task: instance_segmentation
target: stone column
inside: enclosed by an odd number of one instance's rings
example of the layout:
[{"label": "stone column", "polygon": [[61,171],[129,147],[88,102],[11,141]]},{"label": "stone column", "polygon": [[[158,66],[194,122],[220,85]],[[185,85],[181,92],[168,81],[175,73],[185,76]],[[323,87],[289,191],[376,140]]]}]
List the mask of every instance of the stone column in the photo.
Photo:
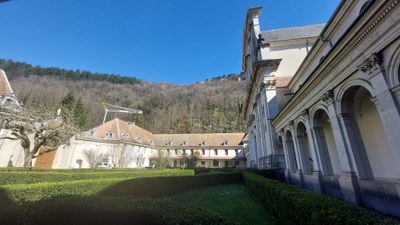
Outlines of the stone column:
[{"label": "stone column", "polygon": [[286,168],[285,173],[285,178],[286,182],[290,183],[291,179],[291,178],[290,174],[291,170],[290,168],[292,167],[291,164],[291,160],[290,162],[289,156],[286,137],[283,131],[281,131],[282,143],[284,151],[285,157]]},{"label": "stone column", "polygon": [[339,181],[343,196],[343,198],[350,202],[361,205],[362,204],[361,193],[359,186],[357,177],[354,171],[353,166],[351,163],[351,155],[345,143],[344,139],[343,129],[340,125],[334,105],[332,104],[333,100],[333,91],[329,90],[322,97],[322,99],[327,105],[329,116],[337,150],[339,155],[341,167],[342,167],[342,173],[339,178]]},{"label": "stone column", "polygon": [[[381,119],[385,132],[386,137],[387,137],[392,150],[393,154],[396,159],[395,161],[400,162],[400,115],[395,102],[388,86],[385,79],[384,72],[381,67],[383,60],[381,53],[373,53],[370,57],[363,62],[358,68],[362,72],[366,75],[373,88],[375,96],[374,101],[377,107],[378,113]],[[398,163],[397,169],[399,168],[398,172],[400,176],[400,167]]]}]

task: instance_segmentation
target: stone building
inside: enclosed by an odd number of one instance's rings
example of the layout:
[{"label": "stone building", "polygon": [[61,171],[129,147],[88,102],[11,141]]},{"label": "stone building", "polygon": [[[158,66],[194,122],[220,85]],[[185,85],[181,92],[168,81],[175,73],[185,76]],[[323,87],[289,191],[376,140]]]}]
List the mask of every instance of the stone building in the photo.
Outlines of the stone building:
[{"label": "stone building", "polygon": [[154,134],[137,126],[133,123],[126,122],[117,118],[83,133],[72,137],[68,143],[58,148],[57,152],[50,152],[39,155],[34,166],[42,168],[62,168],[66,169],[79,168],[90,168],[88,157],[89,151],[92,154],[102,158],[100,162],[100,167],[107,168],[144,168],[153,166],[152,158],[156,156],[158,151],[164,151],[171,159],[170,167],[180,167],[184,166],[179,160],[184,156],[197,155],[199,159],[196,166],[201,167],[245,167],[245,159],[242,149],[242,139],[245,133],[223,133],[201,134]]},{"label": "stone building", "polygon": [[[330,195],[392,215],[400,216],[400,187],[400,81],[400,5],[398,0],[378,1],[367,1],[342,1],[328,22],[319,32],[313,33],[302,30],[304,37],[313,36],[307,43],[310,47],[296,48],[307,52],[298,53],[298,59],[290,62],[297,63],[296,68],[289,67],[285,74],[290,76],[282,80],[283,62],[293,56],[273,54],[274,49],[284,50],[274,45],[273,39],[261,32],[258,20],[261,14],[261,8],[249,9],[244,34],[243,69],[248,78],[247,114],[250,151],[249,158],[255,167],[279,167],[284,169],[286,181],[309,190]],[[296,34],[299,28],[293,28]],[[273,162],[278,157],[278,163]]]},{"label": "stone building", "polygon": [[157,149],[167,151],[167,154],[172,158],[171,167],[182,166],[179,159],[184,155],[197,155],[199,159],[196,166],[201,167],[245,167],[246,158],[243,151],[242,152],[243,146],[242,140],[245,133],[210,133],[206,134],[155,134],[155,138]]},{"label": "stone building", "polygon": [[53,159],[49,158],[43,159],[43,155],[36,160],[36,166],[44,165],[48,165],[48,168],[90,168],[88,157],[91,155],[99,157],[101,156],[100,167],[107,168],[115,167],[118,168],[143,168],[149,166],[149,159],[153,154],[154,149],[155,151],[154,135],[132,123],[126,122],[117,118],[80,134],[76,135],[70,139],[69,143],[59,147]]}]

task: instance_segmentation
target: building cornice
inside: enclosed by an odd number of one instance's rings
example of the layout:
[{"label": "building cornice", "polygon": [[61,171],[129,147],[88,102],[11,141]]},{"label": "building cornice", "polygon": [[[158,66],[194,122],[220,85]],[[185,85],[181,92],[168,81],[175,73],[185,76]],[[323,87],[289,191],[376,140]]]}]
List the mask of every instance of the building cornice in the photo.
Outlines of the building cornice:
[{"label": "building cornice", "polygon": [[251,77],[250,85],[249,86],[250,88],[248,92],[247,92],[245,108],[245,117],[247,121],[250,113],[250,107],[254,97],[253,97],[255,93],[257,88],[257,84],[259,83],[259,78],[260,80],[263,76],[263,71],[264,69],[268,69],[272,71],[273,72],[277,70],[279,66],[282,59],[271,59],[267,60],[263,60],[257,61],[253,64],[253,73]]},{"label": "building cornice", "polygon": [[[359,16],[351,25],[332,48],[325,58],[311,73],[304,83],[293,96],[278,114],[272,122],[275,127],[279,127],[277,125],[278,121],[282,120],[285,115],[294,108],[298,104],[295,104],[298,100],[302,98],[318,85],[321,80],[334,70],[339,63],[345,60],[352,50],[360,44],[362,40],[364,40],[369,33],[373,31],[376,26],[397,6],[400,0],[391,0],[393,1],[388,1],[378,6],[377,12],[373,12],[374,16],[370,19],[365,19]],[[359,30],[353,31],[358,28]],[[359,24],[363,22],[365,24]],[[362,29],[359,28],[361,25]]]}]

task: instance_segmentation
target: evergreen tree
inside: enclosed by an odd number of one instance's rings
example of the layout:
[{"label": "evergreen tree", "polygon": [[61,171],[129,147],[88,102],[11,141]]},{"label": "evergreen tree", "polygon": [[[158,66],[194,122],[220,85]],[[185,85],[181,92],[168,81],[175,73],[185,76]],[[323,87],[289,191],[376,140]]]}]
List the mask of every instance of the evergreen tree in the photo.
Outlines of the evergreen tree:
[{"label": "evergreen tree", "polygon": [[87,111],[81,99],[82,98],[79,98],[74,107],[73,113],[74,121],[75,126],[76,126],[81,129],[85,126],[87,118]]},{"label": "evergreen tree", "polygon": [[74,124],[74,118],[73,113],[75,102],[75,98],[72,92],[69,92],[66,96],[62,98],[60,104],[59,108],[61,109],[61,115],[64,121],[68,121],[68,123],[73,124]]}]

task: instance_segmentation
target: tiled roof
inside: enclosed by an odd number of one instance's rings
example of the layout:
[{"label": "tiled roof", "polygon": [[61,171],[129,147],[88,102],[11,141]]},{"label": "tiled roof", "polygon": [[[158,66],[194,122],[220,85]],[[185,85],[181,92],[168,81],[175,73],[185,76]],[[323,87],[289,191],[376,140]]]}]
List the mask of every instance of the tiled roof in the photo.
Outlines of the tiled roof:
[{"label": "tiled roof", "polygon": [[[117,118],[83,133],[83,136],[90,139],[91,138],[98,140],[123,140],[129,142],[147,145],[154,145],[158,147],[177,146],[224,146],[224,144],[227,140],[226,146],[236,146],[241,145],[242,138],[244,137],[244,133],[216,133],[194,134],[153,134],[150,132],[131,123],[121,120]],[[110,132],[113,133],[113,138],[107,138],[107,136]],[[95,132],[92,135],[91,132]]]},{"label": "tiled roof", "polygon": [[[141,128],[132,123],[127,122],[117,118],[107,122],[86,132],[84,132],[84,136],[90,138],[100,139],[117,140],[123,140],[129,142],[142,144],[147,145],[153,145],[154,141],[154,135],[148,131]],[[109,133],[113,134],[112,138],[106,138]],[[94,136],[91,135],[91,131],[94,131]]]},{"label": "tiled roof", "polygon": [[[245,133],[205,133],[203,134],[155,134],[155,140],[156,146],[162,147],[171,146],[202,146],[204,141],[204,146],[224,146],[224,142],[228,140],[227,146],[239,146]],[[186,144],[183,143],[186,141]]]},{"label": "tiled roof", "polygon": [[315,25],[306,26],[298,27],[286,28],[282,29],[270,30],[263,31],[261,32],[265,40],[265,42],[271,42],[276,41],[289,40],[308,37],[318,37],[321,32],[325,25],[326,24],[319,24]]},{"label": "tiled roof", "polygon": [[287,87],[290,82],[291,81],[293,77],[291,76],[283,76],[281,77],[277,77],[276,80],[276,87]]},{"label": "tiled roof", "polygon": [[0,69],[0,97],[3,96],[14,96],[13,92],[6,75],[4,71]]}]

